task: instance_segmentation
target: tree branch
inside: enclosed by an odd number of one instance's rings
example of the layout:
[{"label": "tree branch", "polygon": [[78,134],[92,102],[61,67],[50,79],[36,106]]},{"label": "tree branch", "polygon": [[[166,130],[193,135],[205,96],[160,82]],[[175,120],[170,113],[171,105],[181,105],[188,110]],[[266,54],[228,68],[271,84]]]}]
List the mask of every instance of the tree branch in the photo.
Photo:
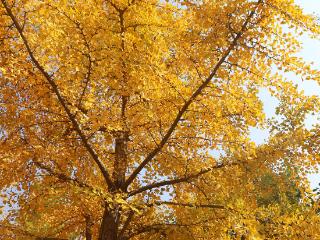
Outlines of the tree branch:
[{"label": "tree branch", "polygon": [[225,219],[225,217],[219,217],[213,216],[215,217],[207,218],[204,220],[202,220],[190,223],[161,223],[150,225],[144,226],[141,228],[139,228],[131,234],[126,237],[125,240],[131,239],[133,237],[144,233],[151,232],[158,232],[165,229],[174,227],[181,228],[187,228],[201,224],[207,223],[213,220],[221,219]]},{"label": "tree branch", "polygon": [[114,189],[114,185],[108,172],[104,165],[97,154],[89,143],[85,135],[82,131],[74,115],[72,114],[70,109],[69,109],[65,100],[61,94],[56,83],[41,65],[34,55],[24,34],[21,26],[9,7],[5,0],[1,0],[2,3],[8,15],[11,19],[21,38],[33,63],[40,72],[45,78],[50,85],[54,93],[58,99],[63,108],[72,124],[80,138],[84,146],[98,166],[107,184],[109,189]]},{"label": "tree branch", "polygon": [[195,174],[193,174],[180,178],[173,179],[171,180],[167,180],[150,184],[142,187],[138,189],[132,191],[128,193],[128,197],[130,197],[143,192],[149,190],[163,186],[174,185],[180,183],[187,182],[190,180],[198,178],[200,176],[212,171],[214,169],[218,169],[226,166],[228,165],[220,164],[218,165],[204,169],[199,172]]},{"label": "tree branch", "polygon": [[164,205],[179,206],[184,207],[197,208],[201,208],[218,209],[226,209],[226,207],[222,205],[216,204],[200,204],[182,203],[176,202],[162,201],[158,201],[150,204],[148,204],[148,206],[152,206],[156,205],[157,206]]},{"label": "tree branch", "polygon": [[61,180],[66,182],[70,182],[73,184],[77,185],[78,187],[82,187],[90,189],[92,191],[93,189],[94,188],[85,183],[75,178],[72,178],[62,173],[58,173],[54,171],[54,170],[35,160],[32,160],[35,165],[44,170],[47,171],[50,175],[55,177]]},{"label": "tree branch", "polygon": [[132,173],[128,178],[124,185],[125,190],[129,186],[141,171],[148,163],[152,161],[155,156],[160,152],[169,139],[176,128],[179,122],[183,115],[198,96],[202,93],[203,89],[207,86],[214,77],[222,65],[237,45],[240,38],[242,37],[255,13],[259,4],[260,4],[264,1],[260,0],[256,3],[256,7],[250,13],[243,24],[240,32],[238,32],[234,39],[224,54],[214,67],[210,75],[206,79],[191,96],[185,103],[179,111],[174,120],[158,146],[154,150],[150,152],[142,162]]},{"label": "tree branch", "polygon": [[34,240],[68,240],[64,238],[47,237],[38,237]]}]

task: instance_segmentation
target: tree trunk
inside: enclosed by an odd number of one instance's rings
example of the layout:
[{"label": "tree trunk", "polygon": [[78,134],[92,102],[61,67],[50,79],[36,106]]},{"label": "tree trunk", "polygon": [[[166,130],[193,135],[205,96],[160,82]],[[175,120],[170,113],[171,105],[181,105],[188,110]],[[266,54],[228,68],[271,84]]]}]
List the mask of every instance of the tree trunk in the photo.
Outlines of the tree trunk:
[{"label": "tree trunk", "polygon": [[122,189],[120,188],[124,185],[125,179],[125,175],[127,167],[127,149],[128,133],[125,131],[123,131],[117,134],[119,134],[115,141],[115,158],[113,176],[114,181],[117,188],[118,189]]},{"label": "tree trunk", "polygon": [[106,207],[104,212],[103,217],[100,228],[99,239],[100,240],[117,240],[118,238],[118,228],[115,217],[114,216],[112,213],[112,211]]},{"label": "tree trunk", "polygon": [[86,240],[92,240],[92,229],[93,223],[90,215],[86,215],[85,217],[86,223],[86,229],[85,233],[86,237]]},{"label": "tree trunk", "polygon": [[[113,178],[115,189],[110,190],[113,192],[118,192],[119,190],[126,191],[123,188],[125,181],[125,176],[127,168],[127,162],[129,133],[126,128],[121,131],[118,131],[115,136],[115,157],[113,167]],[[103,218],[101,223],[99,236],[99,240],[117,240],[122,238],[118,232],[119,223],[120,219],[120,214],[119,209],[115,210],[110,210],[106,205],[104,212]],[[119,13],[120,24],[121,46],[122,51],[126,50],[125,49],[124,32],[125,34],[124,15],[124,10],[117,9]],[[126,124],[126,107],[129,97],[125,94],[121,96],[122,101],[121,108],[121,120],[125,127]],[[127,78],[125,70],[126,69],[126,65],[124,61],[122,61],[122,70],[123,78],[121,84],[122,90],[124,90],[126,85]]]}]

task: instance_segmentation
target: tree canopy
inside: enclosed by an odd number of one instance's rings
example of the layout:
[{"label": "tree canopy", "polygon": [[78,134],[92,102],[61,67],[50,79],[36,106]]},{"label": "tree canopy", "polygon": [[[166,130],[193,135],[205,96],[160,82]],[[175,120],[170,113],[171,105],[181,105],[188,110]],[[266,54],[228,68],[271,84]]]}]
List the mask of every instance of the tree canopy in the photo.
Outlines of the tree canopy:
[{"label": "tree canopy", "polygon": [[[0,222],[0,239],[96,239],[103,240],[176,239],[320,239],[318,208],[308,186],[307,173],[317,170],[319,159],[319,125],[307,130],[303,124],[307,115],[319,111],[319,100],[317,96],[307,96],[284,74],[289,72],[305,80],[319,81],[319,70],[296,55],[302,47],[299,36],[305,34],[319,39],[320,31],[316,16],[306,14],[291,0],[74,0],[0,0],[0,170],[3,213]],[[277,109],[278,118],[267,120],[259,94],[260,89],[266,89],[281,102]],[[257,145],[250,138],[251,127],[270,129],[270,135],[266,143]]]}]

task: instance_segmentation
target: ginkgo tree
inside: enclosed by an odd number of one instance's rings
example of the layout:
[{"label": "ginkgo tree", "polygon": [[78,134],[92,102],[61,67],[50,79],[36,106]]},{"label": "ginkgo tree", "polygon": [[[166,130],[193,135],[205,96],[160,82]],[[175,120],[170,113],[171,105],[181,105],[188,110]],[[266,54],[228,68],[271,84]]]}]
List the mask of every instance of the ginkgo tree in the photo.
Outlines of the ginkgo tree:
[{"label": "ginkgo tree", "polygon": [[[307,15],[291,0],[180,0],[174,1],[138,0],[0,0],[0,145],[1,187],[5,207],[0,226],[3,239],[88,239],[110,240],[143,239],[266,239],[302,239],[316,239],[320,236],[315,227],[319,222],[315,207],[308,202],[306,174],[316,169],[318,162],[319,127],[308,131],[304,126],[306,115],[319,111],[319,99],[314,96],[305,96],[290,79],[286,79],[282,73],[291,72],[306,80],[319,80],[319,72],[296,55],[302,47],[297,36],[306,34],[318,39],[320,29],[314,16]],[[288,181],[301,195],[299,201],[290,204],[284,193],[279,201],[267,206],[257,204],[262,190],[258,183],[268,174],[274,178],[280,192],[287,191]],[[260,88],[265,88],[281,102],[277,111],[282,118],[267,123],[259,95]],[[267,143],[257,146],[249,138],[249,129],[256,126],[270,128],[270,137]],[[300,223],[309,216],[310,223],[303,230]],[[283,173],[289,167],[291,174],[285,179]],[[294,210],[282,211],[290,205]]]}]

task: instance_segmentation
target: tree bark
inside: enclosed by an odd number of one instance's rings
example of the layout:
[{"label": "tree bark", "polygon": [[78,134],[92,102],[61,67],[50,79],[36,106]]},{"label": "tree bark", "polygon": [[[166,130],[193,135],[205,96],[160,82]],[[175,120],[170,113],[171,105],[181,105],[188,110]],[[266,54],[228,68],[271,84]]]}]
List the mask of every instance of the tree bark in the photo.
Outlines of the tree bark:
[{"label": "tree bark", "polygon": [[93,223],[90,215],[86,215],[85,217],[86,223],[86,231],[85,229],[86,240],[92,240],[92,229]]},{"label": "tree bark", "polygon": [[[115,188],[112,192],[124,191],[123,187],[126,180],[126,173],[128,162],[128,149],[129,131],[125,128],[126,122],[126,108],[129,98],[129,97],[125,91],[121,93],[121,112],[120,116],[124,129],[123,129],[115,134],[115,157],[113,167],[113,181]],[[111,210],[106,205],[100,229],[99,240],[114,240],[123,239],[119,230],[120,213],[118,209]],[[125,49],[125,37],[124,39],[125,30],[124,17],[125,9],[123,10],[114,6],[119,14],[120,33],[121,41],[121,49],[124,53]],[[122,73],[121,90],[125,90],[127,81],[126,66],[125,61],[122,60],[121,64],[122,66]]]},{"label": "tree bark", "polygon": [[[113,177],[115,183],[116,189],[121,189],[125,182],[125,175],[127,167],[127,149],[128,133],[127,129],[126,129],[119,132],[117,137],[115,141],[115,159]],[[124,18],[124,14],[125,10],[118,9],[119,15],[120,26],[121,48],[122,52],[126,51],[125,50],[125,38],[124,40],[125,33]],[[122,100],[121,107],[121,121],[125,126],[126,120],[126,106],[129,98],[126,94],[122,93],[121,100]],[[127,82],[126,64],[123,59],[121,63],[122,67],[122,80],[121,84],[122,90],[125,90]]]},{"label": "tree bark", "polygon": [[125,175],[127,167],[127,149],[128,133],[125,131],[121,131],[123,132],[120,132],[118,137],[115,140],[115,158],[113,176],[114,182],[117,189],[121,189],[125,182]]},{"label": "tree bark", "polygon": [[99,236],[98,240],[117,240],[118,238],[118,228],[115,217],[114,216],[112,213],[112,211],[106,207],[104,211],[103,218],[101,223]]}]

